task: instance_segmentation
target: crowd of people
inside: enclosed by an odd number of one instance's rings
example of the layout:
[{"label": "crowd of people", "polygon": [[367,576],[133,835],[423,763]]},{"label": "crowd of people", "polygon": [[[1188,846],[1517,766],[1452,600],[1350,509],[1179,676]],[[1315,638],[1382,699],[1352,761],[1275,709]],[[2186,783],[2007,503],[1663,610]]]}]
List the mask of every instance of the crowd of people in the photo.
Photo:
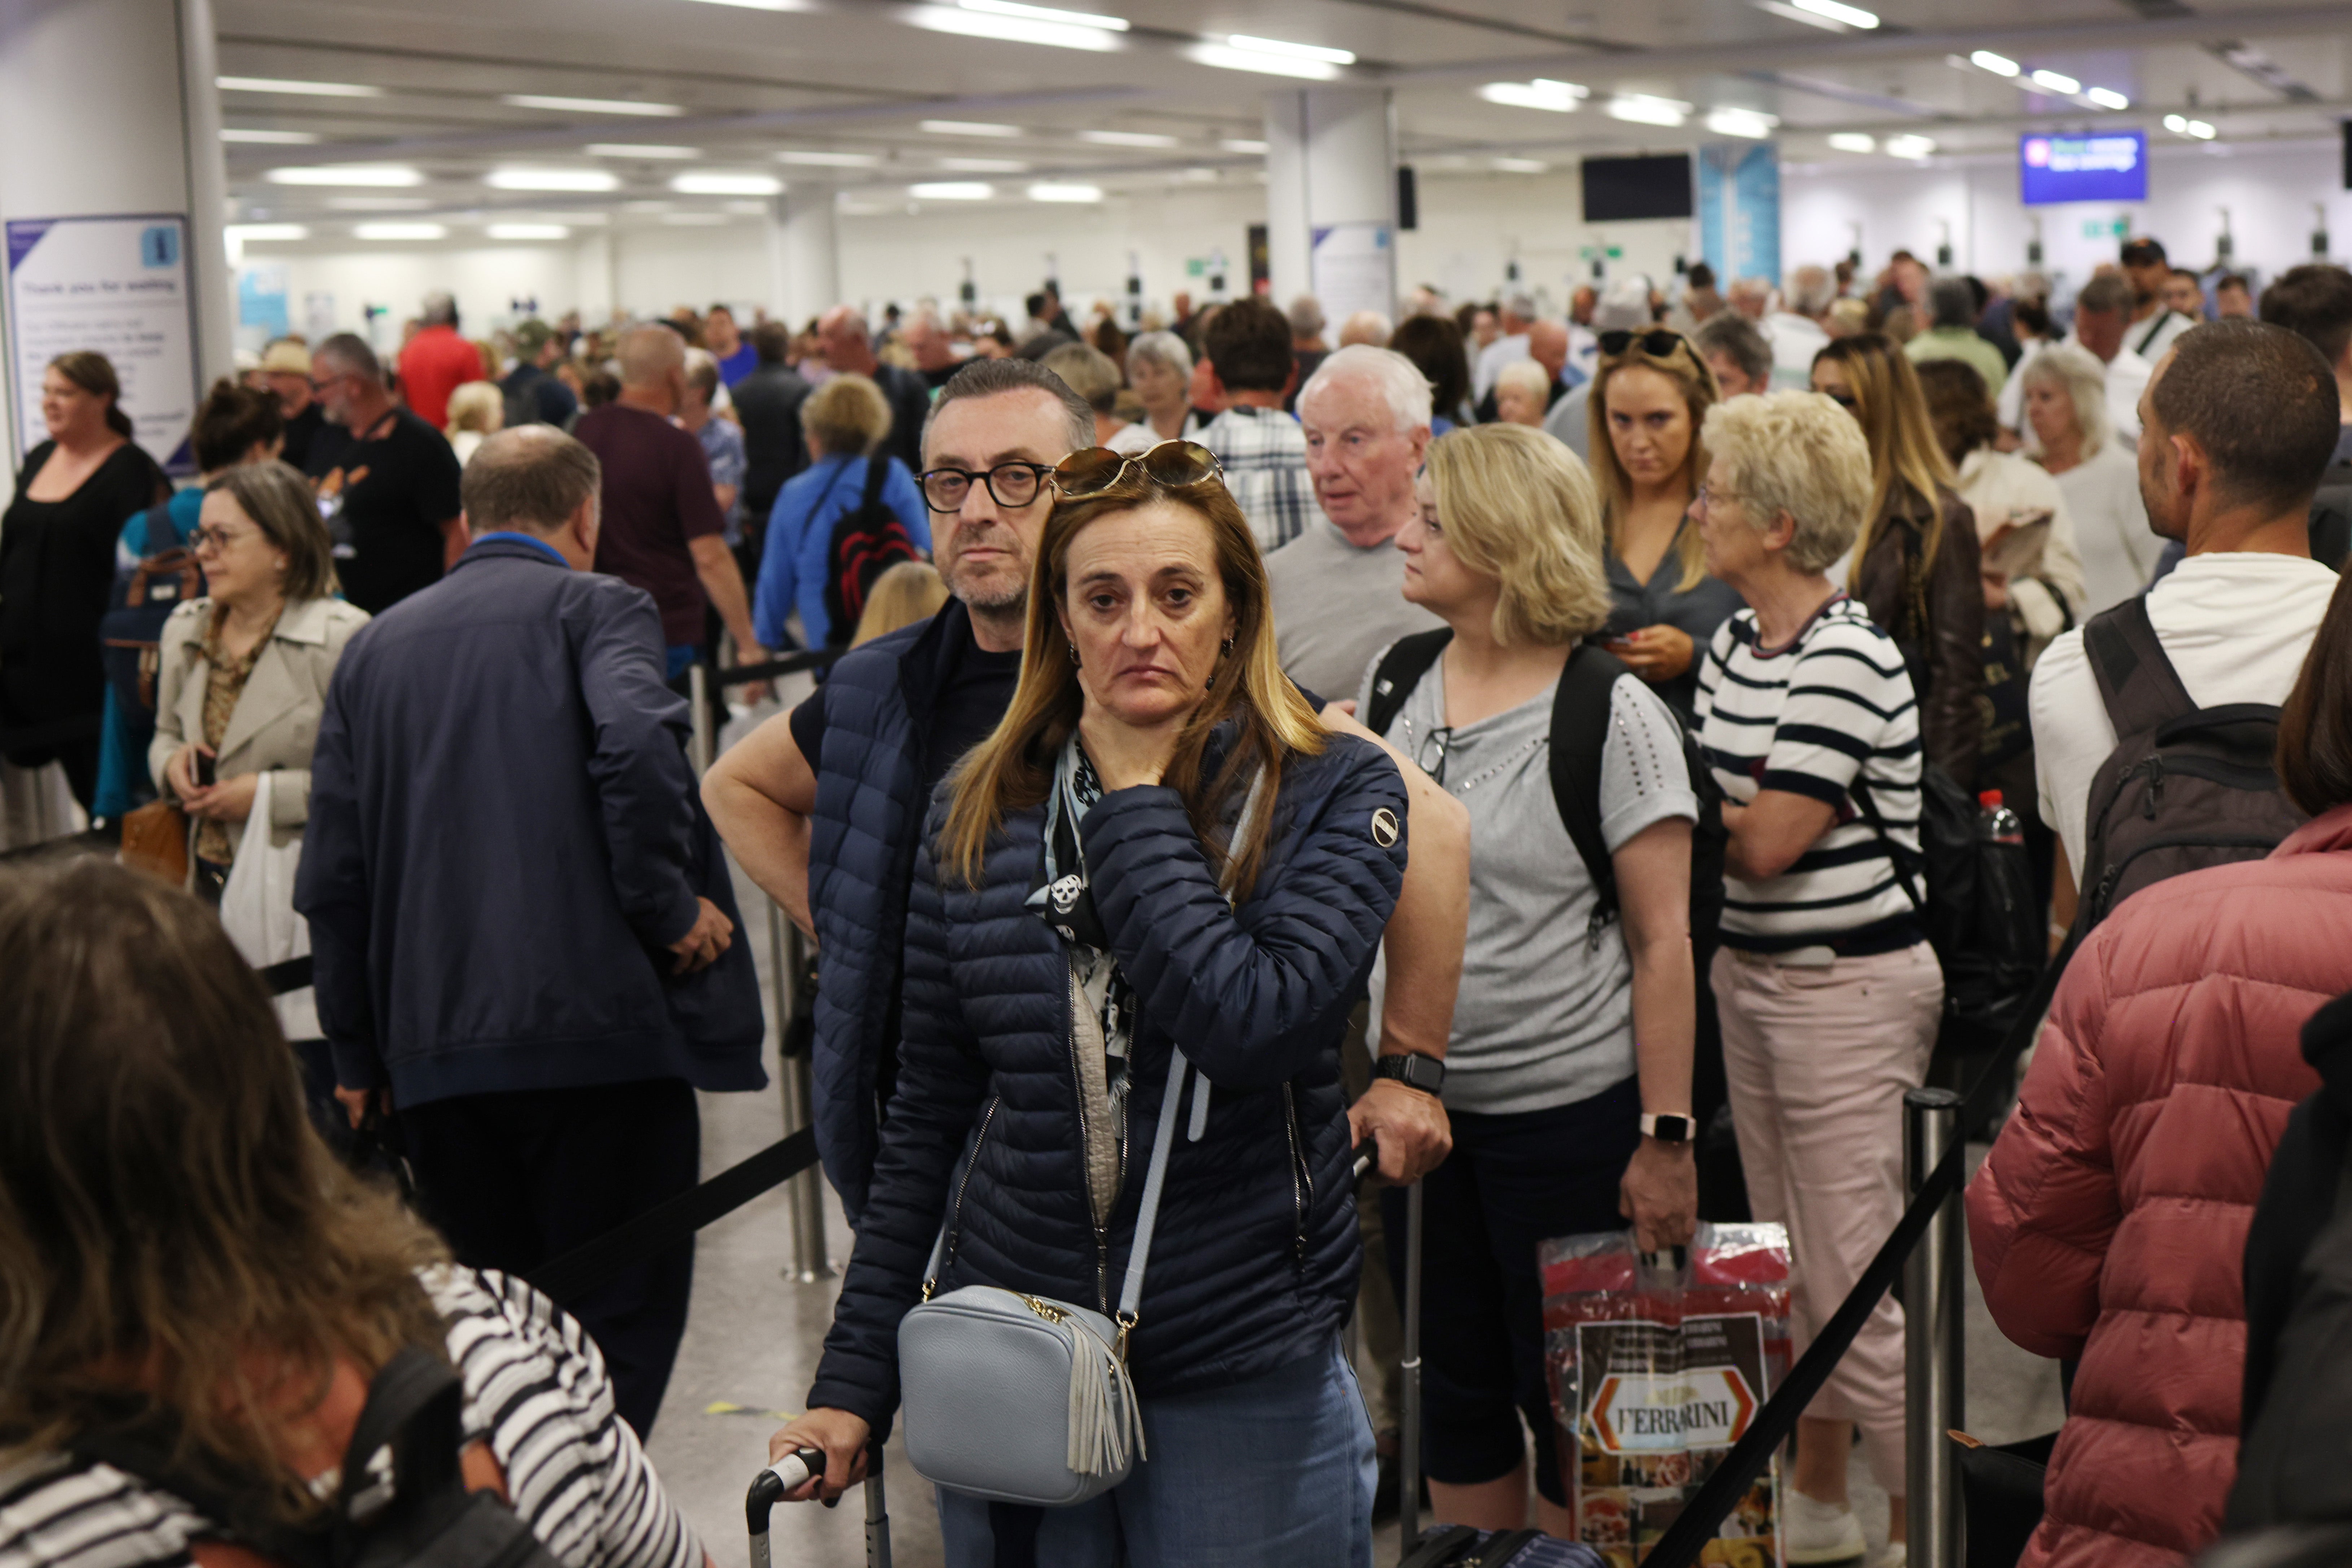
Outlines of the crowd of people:
[{"label": "crowd of people", "polygon": [[[1685,1245],[1703,1218],[1787,1228],[1797,1349],[1820,1333],[1901,1213],[1901,1097],[1951,1070],[1947,979],[1917,887],[1937,800],[2014,814],[2063,975],[2020,1098],[1969,1198],[1987,1307],[2012,1339],[2072,1366],[2032,1563],[2185,1561],[2221,1531],[2244,1409],[2273,1408],[2296,1263],[2334,1197],[2332,1168],[2264,1194],[2287,1114],[2336,1063],[2325,1002],[2352,988],[2336,854],[2352,842],[2352,603],[2338,587],[2352,458],[2352,273],[2200,278],[2140,238],[2074,291],[2065,334],[2031,279],[1995,288],[1918,263],[1577,288],[1559,317],[1528,296],[1348,316],[1250,296],[1130,325],[1035,294],[1021,327],[929,308],[742,324],[727,306],[593,330],[530,319],[478,344],[437,295],[389,360],[354,334],[276,343],[202,402],[183,489],[133,443],[101,356],[59,356],[0,538],[0,754],[63,770],[96,822],[167,821],[187,899],[86,860],[0,883],[0,1439],[37,1460],[0,1498],[0,1557],[89,1564],[72,1519],[161,1520],[147,1563],[205,1532],[204,1507],[95,1444],[124,1414],[191,1437],[213,1498],[314,1523],[369,1385],[404,1346],[446,1356],[507,1497],[567,1563],[690,1563],[696,1549],[642,1457],[686,1323],[690,1243],[553,1305],[521,1277],[698,1178],[699,1092],[759,1088],[764,1024],[730,860],[815,939],[815,1135],[857,1239],[806,1409],[771,1445],[824,1456],[798,1497],[841,1495],[900,1410],[899,1322],[937,1291],[988,1284],[1115,1321],[1143,1458],[1119,1484],[1063,1509],[938,1493],[953,1562],[1369,1563],[1373,1517],[1395,1503],[1404,1184],[1423,1181],[1423,1464],[1438,1519],[1567,1535],[1575,1443],[1550,1411],[1538,1243],[1628,1226],[1645,1252]],[[1857,1434],[1905,1536],[1903,1309],[1882,1300],[1796,1430],[1781,1531],[1790,1563],[1861,1556],[1847,1469]],[[803,647],[832,656],[820,684],[693,776],[686,671]],[[313,966],[316,1023],[285,1052],[239,925],[258,896],[299,913]],[[484,1402],[494,1378],[562,1390],[554,1452]],[[425,1228],[363,1180],[395,1134]],[[597,1511],[538,1485],[559,1464],[596,1473]],[[2264,1284],[2253,1343],[2240,1263]]]}]

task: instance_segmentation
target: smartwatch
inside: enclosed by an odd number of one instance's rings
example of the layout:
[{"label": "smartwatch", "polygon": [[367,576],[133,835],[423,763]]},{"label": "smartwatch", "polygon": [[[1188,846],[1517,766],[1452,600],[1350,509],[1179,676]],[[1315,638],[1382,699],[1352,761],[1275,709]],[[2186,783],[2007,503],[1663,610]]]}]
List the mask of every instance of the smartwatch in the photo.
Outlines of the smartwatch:
[{"label": "smartwatch", "polygon": [[1376,1077],[1397,1080],[1414,1089],[1434,1095],[1440,1095],[1446,1070],[1444,1061],[1416,1051],[1378,1055],[1373,1069]]},{"label": "smartwatch", "polygon": [[1640,1130],[1643,1135],[1666,1144],[1687,1144],[1695,1141],[1697,1134],[1697,1124],[1693,1117],[1675,1114],[1656,1114],[1645,1113],[1639,1117]]}]

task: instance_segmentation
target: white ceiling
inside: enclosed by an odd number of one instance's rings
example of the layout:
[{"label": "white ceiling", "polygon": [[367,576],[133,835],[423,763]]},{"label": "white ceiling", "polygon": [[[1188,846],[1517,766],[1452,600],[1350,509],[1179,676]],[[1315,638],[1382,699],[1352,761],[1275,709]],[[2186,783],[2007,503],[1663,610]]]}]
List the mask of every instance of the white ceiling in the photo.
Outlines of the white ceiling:
[{"label": "white ceiling", "polygon": [[[1739,109],[1775,117],[1784,154],[1804,161],[1885,159],[1830,150],[1830,132],[1929,138],[1938,157],[2008,154],[2021,129],[2143,128],[2163,140],[2165,115],[2199,120],[2224,142],[2329,136],[2352,108],[2352,3],[2340,0],[1852,0],[1880,13],[1875,29],[1809,24],[1784,0],[1064,0],[1066,8],[1118,14],[1126,31],[1075,26],[1066,36],[1106,47],[1064,47],[940,29],[1018,26],[1000,12],[880,0],[219,0],[223,78],[364,89],[341,95],[231,88],[222,95],[231,181],[242,221],[294,222],[454,214],[631,222],[746,204],[749,192],[680,193],[679,175],[757,176],[900,200],[916,183],[978,180],[1019,201],[1032,182],[1163,189],[1172,173],[1206,183],[1257,179],[1262,98],[1289,78],[1203,63],[1205,52],[1235,33],[1352,53],[1328,79],[1393,89],[1402,154],[1429,179],[1611,152],[1668,151],[1708,139],[1707,111]],[[403,187],[273,183],[271,169],[358,162],[415,172]],[[1487,102],[1482,87],[1541,78],[1587,89],[1573,113]],[[611,191],[548,193],[493,187],[515,167],[612,176]],[[2082,93],[2031,89],[1967,62],[1979,49],[2077,81]],[[1691,106],[1681,129],[1613,119],[1608,106],[1628,93]],[[927,131],[923,120],[998,126],[1001,135]],[[588,152],[590,146],[690,149],[679,156]],[[591,105],[521,106],[517,97],[591,100]],[[2122,110],[2095,104],[2091,89],[2122,95]],[[635,115],[593,104],[662,106]],[[257,144],[238,131],[302,140]]]}]

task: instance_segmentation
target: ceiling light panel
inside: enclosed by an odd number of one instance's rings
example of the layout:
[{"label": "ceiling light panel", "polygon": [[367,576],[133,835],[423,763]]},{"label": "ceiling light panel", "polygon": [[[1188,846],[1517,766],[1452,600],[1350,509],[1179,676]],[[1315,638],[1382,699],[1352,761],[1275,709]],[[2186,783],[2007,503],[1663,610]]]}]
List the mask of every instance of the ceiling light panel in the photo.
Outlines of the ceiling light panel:
[{"label": "ceiling light panel", "polygon": [[995,194],[994,187],[989,183],[974,182],[935,182],[916,183],[908,187],[908,194],[919,200],[970,201],[988,200]]},{"label": "ceiling light panel", "polygon": [[424,183],[424,174],[412,167],[390,164],[348,164],[344,165],[281,167],[268,170],[264,177],[271,183],[291,185],[352,186],[386,188],[412,187]]},{"label": "ceiling light panel", "polygon": [[484,177],[484,183],[495,189],[517,191],[541,191],[590,193],[606,193],[617,190],[621,181],[610,172],[600,168],[551,168],[512,167],[495,169]]},{"label": "ceiling light panel", "polygon": [[599,142],[588,144],[584,150],[589,155],[621,159],[651,160],[690,160],[702,156],[701,149],[668,144],[640,144]]},{"label": "ceiling light panel", "polygon": [[358,195],[335,195],[328,197],[325,204],[331,210],[350,212],[399,212],[422,210],[435,204],[430,199],[422,197],[371,196]]},{"label": "ceiling light panel", "polygon": [[943,120],[924,120],[919,122],[920,130],[930,134],[985,138],[1016,138],[1025,134],[1022,127],[1005,124]]},{"label": "ceiling light panel", "polygon": [[2021,75],[2021,68],[2018,63],[1990,50],[1978,50],[1969,56],[1970,63],[1993,74],[2008,78],[2014,78]]},{"label": "ceiling light panel", "polygon": [[436,222],[392,222],[362,223],[355,225],[353,232],[356,237],[363,241],[384,242],[434,241],[446,237],[446,226]]},{"label": "ceiling light panel", "polygon": [[501,241],[549,241],[568,238],[571,232],[568,226],[555,224],[518,222],[514,223],[495,223],[488,225],[486,232],[490,239]]},{"label": "ceiling light panel", "polygon": [[1030,166],[1026,162],[1018,160],[967,157],[946,157],[936,160],[940,168],[951,172],[979,173],[1017,173],[1026,172]]},{"label": "ceiling light panel", "polygon": [[220,90],[342,98],[373,98],[383,96],[383,89],[375,86],[275,78],[216,76],[216,86]]},{"label": "ceiling light panel", "polygon": [[863,168],[875,166],[882,161],[878,155],[870,153],[810,149],[788,149],[776,152],[773,156],[780,162],[801,166]]},{"label": "ceiling light panel", "polygon": [[1769,14],[1836,34],[1844,35],[1853,30],[1842,22],[1801,9],[1780,0],[1756,0],[1758,8]]},{"label": "ceiling light panel", "polygon": [[1083,130],[1078,132],[1078,140],[1097,144],[1137,148],[1166,149],[1180,146],[1180,138],[1169,134],[1110,130]]},{"label": "ceiling light panel", "polygon": [[1548,171],[1549,165],[1540,161],[1522,158],[1498,157],[1491,160],[1490,167],[1498,172],[1519,173],[1542,173]]},{"label": "ceiling light panel", "polygon": [[1690,104],[1645,94],[1629,93],[1613,96],[1606,106],[1606,112],[1612,118],[1628,122],[1673,127],[1684,125],[1694,107]]},{"label": "ceiling light panel", "polygon": [[288,145],[305,145],[317,143],[322,138],[312,132],[257,129],[226,128],[219,133],[224,143],[241,144]]},{"label": "ceiling light panel", "polygon": [[1716,134],[1752,140],[1762,140],[1769,137],[1780,122],[1777,117],[1758,111],[1738,108],[1719,108],[1709,112],[1704,120],[1707,130]]},{"label": "ceiling light panel", "polygon": [[1883,151],[1891,157],[1914,161],[1924,160],[1935,152],[1937,144],[1931,138],[1915,134],[1901,134],[1887,138],[1883,144]]},{"label": "ceiling light panel", "polygon": [[1538,78],[1531,82],[1498,82],[1486,84],[1478,89],[1478,95],[1487,101],[1508,106],[1559,112],[1572,112],[1589,94],[1589,89],[1579,84]]},{"label": "ceiling light panel", "polygon": [[1862,154],[1874,153],[1877,148],[1876,139],[1867,133],[1853,132],[1832,132],[1827,138],[1828,146],[1838,151]]},{"label": "ceiling light panel", "polygon": [[1866,30],[1880,26],[1880,18],[1876,14],[1839,0],[1788,0],[1789,4],[1798,10],[1841,23],[1848,26]]},{"label": "ceiling light panel", "polygon": [[783,192],[784,183],[770,174],[712,170],[684,172],[668,182],[672,190],[683,194],[741,196],[773,196]]},{"label": "ceiling light panel", "polygon": [[502,95],[500,101],[510,106],[555,111],[656,118],[680,117],[686,112],[683,106],[638,100],[611,99],[524,94]]},{"label": "ceiling light panel", "polygon": [[1128,19],[1118,16],[1019,3],[1019,0],[958,0],[959,8],[969,11],[1045,23],[1086,27],[1112,32],[1126,32],[1131,27]]},{"label": "ceiling light panel", "polygon": [[257,223],[226,225],[225,232],[228,238],[240,243],[299,241],[309,237],[309,229],[303,225],[284,223]]},{"label": "ceiling light panel", "polygon": [[1247,154],[1265,154],[1268,150],[1268,143],[1261,140],[1234,138],[1222,140],[1219,146],[1226,152]]},{"label": "ceiling light panel", "polygon": [[1229,35],[1225,41],[1230,47],[1246,53],[1318,62],[1338,66],[1354,65],[1357,57],[1351,51],[1328,47],[1243,35]]},{"label": "ceiling light panel", "polygon": [[2082,84],[2075,78],[2056,71],[2045,69],[2035,69],[2031,74],[2032,80],[2037,85],[2058,94],[2071,96],[2082,91]]},{"label": "ceiling light panel", "polygon": [[1086,183],[1038,183],[1028,186],[1026,193],[1031,201],[1058,204],[1090,204],[1102,202],[1103,193],[1100,187]]},{"label": "ceiling light panel", "polygon": [[2130,100],[2127,96],[2105,88],[2095,86],[2087,89],[2084,96],[2099,107],[2114,110],[2122,110],[2130,108]]},{"label": "ceiling light panel", "polygon": [[911,7],[903,14],[910,24],[931,31],[1010,42],[1055,47],[1102,52],[1119,48],[1117,32],[1094,26],[1046,21],[935,5]]},{"label": "ceiling light panel", "polygon": [[1314,80],[1337,80],[1341,73],[1338,66],[1327,61],[1247,51],[1223,45],[1203,43],[1192,47],[1187,56],[1196,63],[1215,68]]}]

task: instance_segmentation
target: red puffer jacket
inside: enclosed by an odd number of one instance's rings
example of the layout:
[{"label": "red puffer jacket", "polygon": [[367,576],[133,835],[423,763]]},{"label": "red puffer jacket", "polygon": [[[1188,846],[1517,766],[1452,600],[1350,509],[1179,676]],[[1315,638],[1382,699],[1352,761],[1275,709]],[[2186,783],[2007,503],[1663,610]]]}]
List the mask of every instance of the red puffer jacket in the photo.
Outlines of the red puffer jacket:
[{"label": "red puffer jacket", "polygon": [[2250,1219],[2291,1108],[2320,1084],[2297,1046],[2300,1025],[2325,1002],[2352,987],[2352,806],[2315,818],[2264,860],[2181,875],[2134,894],[2084,943],[2060,986],[2019,1105],[1966,1196],[1976,1267],[1990,1314],[2011,1341],[2044,1357],[2079,1357],[2071,1409],[2045,1479],[2045,1515],[2021,1568],[2175,1564],[2213,1541],[2235,1471],[2245,1333],[2242,1263]]}]

